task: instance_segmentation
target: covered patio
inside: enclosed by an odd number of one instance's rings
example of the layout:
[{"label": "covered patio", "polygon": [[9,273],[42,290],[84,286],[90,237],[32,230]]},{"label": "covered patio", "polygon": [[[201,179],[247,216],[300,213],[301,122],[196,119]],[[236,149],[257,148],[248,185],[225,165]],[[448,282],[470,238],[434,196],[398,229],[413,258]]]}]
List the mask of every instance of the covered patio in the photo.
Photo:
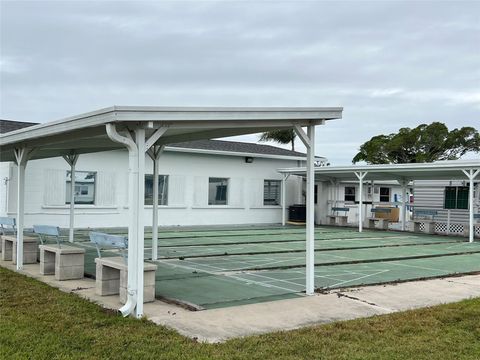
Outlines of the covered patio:
[{"label": "covered patio", "polygon": [[[358,231],[363,232],[363,219],[365,218],[364,199],[364,185],[366,182],[383,181],[396,181],[402,188],[401,202],[397,203],[402,208],[401,229],[404,232],[407,228],[407,205],[415,207],[415,204],[410,204],[406,198],[407,188],[414,180],[463,180],[468,182],[469,190],[469,196],[468,200],[469,208],[469,215],[468,230],[469,242],[474,242],[475,232],[474,226],[478,211],[475,209],[474,200],[474,181],[480,177],[480,160],[471,160],[466,161],[461,160],[457,161],[444,161],[433,163],[422,163],[375,165],[330,167],[328,166],[315,168],[315,182],[328,182],[337,187],[340,182],[349,181],[353,181],[358,182],[359,188],[358,213]],[[290,169],[279,169],[279,172],[283,174],[285,180],[289,175],[295,175],[303,177],[307,176],[307,170],[304,168],[292,168]],[[286,213],[285,202],[283,202],[283,222],[285,225],[285,215]],[[341,202],[337,199],[334,200]]]},{"label": "covered patio", "polygon": [[[144,230],[146,223],[143,212],[145,165],[146,153],[152,159],[154,166],[154,183],[158,182],[158,161],[165,146],[172,143],[202,139],[208,139],[261,132],[277,129],[293,128],[307,148],[307,203],[309,207],[306,228],[306,294],[314,293],[314,248],[313,179],[315,148],[315,125],[323,125],[326,121],[341,118],[343,108],[182,108],[116,106],[56,121],[30,127],[2,135],[0,139],[0,161],[14,161],[17,165],[17,247],[16,270],[23,270],[23,248],[25,189],[25,171],[28,161],[53,157],[63,157],[71,169],[71,188],[69,241],[74,242],[75,213],[74,196],[76,162],[82,154],[127,148],[129,160],[128,170],[129,176],[128,275],[127,303],[120,309],[124,315],[133,314],[138,317],[143,316],[143,290],[144,278]],[[158,195],[154,193],[152,228],[152,259],[157,260],[158,228]]]}]

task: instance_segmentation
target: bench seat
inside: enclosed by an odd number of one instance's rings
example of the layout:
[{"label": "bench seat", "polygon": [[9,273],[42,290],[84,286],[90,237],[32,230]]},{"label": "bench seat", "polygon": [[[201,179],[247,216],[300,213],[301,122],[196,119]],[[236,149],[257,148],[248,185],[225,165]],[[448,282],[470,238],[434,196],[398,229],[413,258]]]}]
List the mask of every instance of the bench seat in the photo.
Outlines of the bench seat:
[{"label": "bench seat", "polygon": [[[128,267],[123,258],[124,257],[104,257],[95,259],[96,267],[96,294],[102,296],[119,294],[121,303],[125,304],[127,300]],[[144,302],[153,302],[155,299],[155,273],[158,265],[144,262]]]},{"label": "bench seat", "polygon": [[[1,246],[2,250],[1,255],[1,259],[4,261],[11,261],[16,265],[17,257],[17,239],[15,235],[1,235]],[[38,250],[37,239],[27,236],[23,236],[23,264],[29,264],[36,263],[38,258]]]},{"label": "bench seat", "polygon": [[54,274],[56,280],[62,281],[67,280],[80,279],[84,277],[84,261],[85,249],[67,245],[60,246],[56,244],[45,244],[39,246],[40,250],[40,273],[43,275],[50,275]]}]

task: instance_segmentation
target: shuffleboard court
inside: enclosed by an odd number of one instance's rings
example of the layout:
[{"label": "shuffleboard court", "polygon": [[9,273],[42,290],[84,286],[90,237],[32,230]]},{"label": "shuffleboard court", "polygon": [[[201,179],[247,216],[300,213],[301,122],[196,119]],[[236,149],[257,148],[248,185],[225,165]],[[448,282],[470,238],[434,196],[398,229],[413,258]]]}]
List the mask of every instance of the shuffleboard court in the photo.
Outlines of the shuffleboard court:
[{"label": "shuffleboard court", "polygon": [[[156,294],[158,298],[171,300],[197,308],[214,308],[304,296],[305,280],[305,230],[300,227],[269,227],[236,229],[189,229],[185,231],[172,230],[160,231],[159,239],[156,281]],[[465,238],[389,231],[366,231],[361,234],[350,228],[318,227],[315,232],[315,284],[318,291],[348,287],[448,276],[466,273],[480,272],[480,242],[468,243]],[[76,232],[76,245],[86,249],[85,271],[88,276],[95,276],[94,258],[98,256],[95,249],[88,241],[88,230]],[[145,231],[145,260],[151,261],[151,232]],[[102,251],[102,256],[119,256],[116,251]],[[108,229],[110,233],[126,234],[125,229]]]}]

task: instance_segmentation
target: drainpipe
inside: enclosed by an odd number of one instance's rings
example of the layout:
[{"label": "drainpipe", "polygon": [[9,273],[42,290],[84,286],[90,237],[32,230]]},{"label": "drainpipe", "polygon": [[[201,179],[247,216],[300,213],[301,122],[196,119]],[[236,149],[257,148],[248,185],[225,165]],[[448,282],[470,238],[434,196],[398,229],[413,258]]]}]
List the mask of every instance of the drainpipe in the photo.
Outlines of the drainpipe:
[{"label": "drainpipe", "polygon": [[136,193],[133,188],[135,180],[135,176],[138,171],[138,149],[136,144],[131,138],[122,136],[118,133],[115,124],[106,124],[106,132],[108,136],[112,141],[125,145],[129,152],[129,166],[128,170],[129,174],[129,218],[130,220],[128,232],[129,244],[128,255],[128,275],[127,298],[127,302],[119,310],[124,317],[125,317],[133,313],[137,305],[138,286],[136,274],[133,270],[138,267],[136,255],[131,253],[132,242],[136,235],[136,228],[135,213],[137,209],[134,205]]}]

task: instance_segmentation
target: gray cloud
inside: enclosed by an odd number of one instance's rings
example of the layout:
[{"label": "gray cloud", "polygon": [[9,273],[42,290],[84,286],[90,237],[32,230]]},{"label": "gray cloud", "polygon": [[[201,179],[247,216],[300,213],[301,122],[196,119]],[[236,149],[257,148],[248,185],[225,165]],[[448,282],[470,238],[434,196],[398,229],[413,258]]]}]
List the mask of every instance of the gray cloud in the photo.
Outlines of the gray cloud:
[{"label": "gray cloud", "polygon": [[[394,132],[401,127],[442,120],[450,127],[478,126],[480,107],[480,2],[394,2],[246,1],[144,2],[2,1],[1,5],[1,22],[0,117],[43,122],[115,104],[132,105],[345,106],[344,119],[330,122],[318,130],[318,153],[330,158],[334,164],[349,164],[360,144],[377,134]],[[255,141],[257,136],[243,138]]]}]

